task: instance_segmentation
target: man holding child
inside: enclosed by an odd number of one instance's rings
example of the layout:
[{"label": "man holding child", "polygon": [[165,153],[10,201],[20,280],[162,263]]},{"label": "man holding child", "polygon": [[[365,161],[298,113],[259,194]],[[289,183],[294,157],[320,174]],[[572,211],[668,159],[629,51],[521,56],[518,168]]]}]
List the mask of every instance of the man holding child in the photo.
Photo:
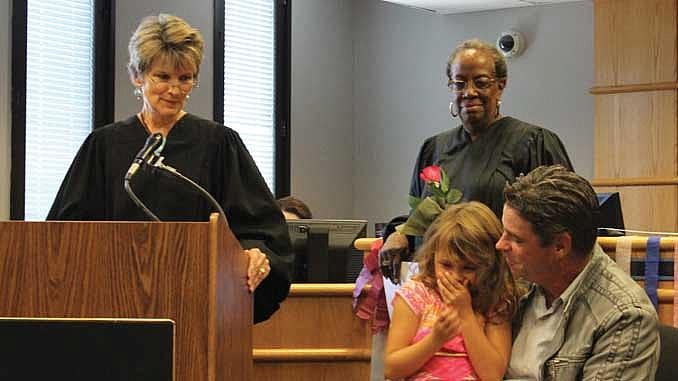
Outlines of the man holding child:
[{"label": "man holding child", "polygon": [[545,380],[654,380],[659,354],[658,318],[655,310],[643,289],[617,266],[596,243],[598,204],[594,190],[584,178],[560,166],[539,167],[504,188],[505,203],[502,220],[505,231],[495,246],[505,257],[515,277],[531,282],[529,290],[521,300],[518,313],[514,319],[513,346],[507,375],[508,379]]}]

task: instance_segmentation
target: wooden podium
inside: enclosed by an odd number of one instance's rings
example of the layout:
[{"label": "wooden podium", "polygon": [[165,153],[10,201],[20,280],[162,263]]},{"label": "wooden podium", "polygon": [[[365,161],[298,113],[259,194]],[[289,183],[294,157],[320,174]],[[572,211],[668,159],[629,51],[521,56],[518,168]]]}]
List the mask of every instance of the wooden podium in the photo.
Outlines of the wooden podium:
[{"label": "wooden podium", "polygon": [[168,318],[176,321],[175,360],[175,380],[252,380],[252,298],[247,289],[246,276],[247,259],[237,241],[222,219],[213,213],[209,222],[30,222],[10,221],[0,222],[0,317],[104,318]]}]

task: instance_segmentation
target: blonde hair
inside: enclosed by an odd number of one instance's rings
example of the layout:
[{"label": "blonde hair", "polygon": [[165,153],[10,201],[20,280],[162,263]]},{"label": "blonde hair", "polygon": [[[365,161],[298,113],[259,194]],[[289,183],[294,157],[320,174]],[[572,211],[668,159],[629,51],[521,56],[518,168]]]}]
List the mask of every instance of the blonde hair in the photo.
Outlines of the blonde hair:
[{"label": "blonde hair", "polygon": [[420,272],[415,278],[434,290],[438,289],[436,280],[435,267],[436,255],[444,253],[457,257],[462,263],[472,265],[476,270],[476,281],[469,285],[473,309],[493,322],[505,322],[512,318],[517,308],[518,292],[516,284],[504,257],[494,248],[502,233],[502,226],[495,214],[484,204],[477,202],[470,202],[450,206],[434,221],[425,234],[423,244],[418,250],[416,256]]},{"label": "blonde hair", "polygon": [[144,18],[132,36],[128,45],[129,57],[128,70],[132,78],[136,78],[148,71],[156,59],[165,59],[174,67],[195,70],[194,75],[197,76],[203,56],[204,41],[202,36],[198,30],[190,26],[187,22],[180,18],[169,14],[160,14],[156,16],[149,16]]}]

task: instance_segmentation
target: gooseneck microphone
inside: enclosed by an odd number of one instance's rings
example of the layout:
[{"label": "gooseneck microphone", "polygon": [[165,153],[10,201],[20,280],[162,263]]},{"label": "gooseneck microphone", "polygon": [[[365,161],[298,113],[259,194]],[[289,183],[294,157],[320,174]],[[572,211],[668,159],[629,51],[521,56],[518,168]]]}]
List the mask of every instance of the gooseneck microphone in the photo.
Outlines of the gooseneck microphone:
[{"label": "gooseneck microphone", "polygon": [[131,188],[130,181],[133,176],[144,163],[167,172],[182,181],[188,184],[199,192],[213,207],[221,216],[227,225],[228,220],[222,207],[213,197],[210,193],[194,181],[183,175],[174,168],[163,163],[164,157],[160,156],[165,144],[165,139],[163,135],[159,133],[155,133],[148,137],[143,147],[138,153],[130,166],[124,179],[124,187],[133,202],[139,207],[152,219],[159,222],[161,220],[151,211],[144,204],[135,194]]},{"label": "gooseneck microphone", "polygon": [[148,162],[154,157],[158,157],[164,147],[165,139],[161,133],[156,132],[149,136],[141,150],[137,154],[134,159],[125,176],[125,180],[130,180],[138,170],[144,162]]},{"label": "gooseneck microphone", "polygon": [[149,136],[141,150],[137,153],[124,178],[124,188],[133,202],[147,214],[153,221],[161,221],[158,217],[146,207],[144,203],[139,199],[131,188],[130,181],[142,164],[146,163],[150,165],[153,165],[155,161],[162,161],[162,158],[159,156],[164,147],[165,139],[161,133],[154,133]]}]

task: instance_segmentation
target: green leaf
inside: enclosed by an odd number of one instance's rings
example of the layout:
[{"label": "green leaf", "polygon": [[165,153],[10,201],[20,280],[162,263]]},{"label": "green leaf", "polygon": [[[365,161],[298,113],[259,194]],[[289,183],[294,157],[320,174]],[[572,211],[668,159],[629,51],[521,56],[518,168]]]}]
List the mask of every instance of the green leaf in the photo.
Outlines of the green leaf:
[{"label": "green leaf", "polygon": [[445,196],[445,195],[441,190],[440,188],[436,187],[431,187],[431,195],[434,197],[440,197],[444,198]]},{"label": "green leaf", "polygon": [[446,197],[446,200],[447,204],[455,204],[460,202],[463,196],[462,192],[457,189],[452,188],[448,193]]},{"label": "green leaf", "polygon": [[421,198],[408,195],[408,204],[412,210],[416,209],[420,202],[422,201]]},{"label": "green leaf", "polygon": [[441,176],[441,189],[443,193],[447,193],[449,189],[449,183],[450,181],[445,171],[441,168],[440,170]]},{"label": "green leaf", "polygon": [[422,236],[433,221],[443,210],[437,202],[430,197],[425,197],[419,204],[416,209],[414,209],[405,223],[395,229],[403,234],[415,236]]}]

